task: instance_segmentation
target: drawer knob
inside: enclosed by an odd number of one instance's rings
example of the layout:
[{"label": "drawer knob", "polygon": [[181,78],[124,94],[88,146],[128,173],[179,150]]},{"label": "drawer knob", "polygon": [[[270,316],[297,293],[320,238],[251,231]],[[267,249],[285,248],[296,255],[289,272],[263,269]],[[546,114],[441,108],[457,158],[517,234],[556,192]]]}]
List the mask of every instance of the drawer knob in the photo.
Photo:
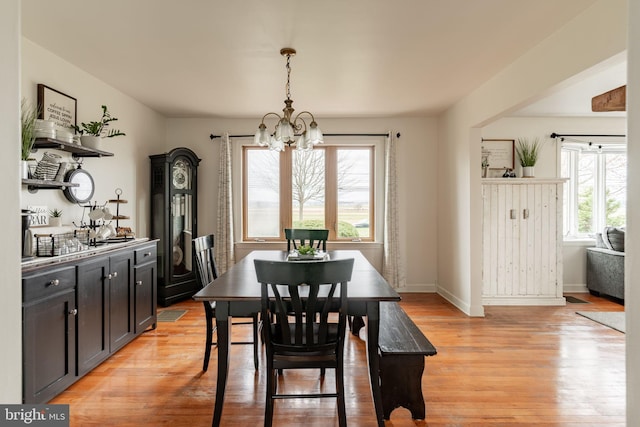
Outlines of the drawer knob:
[{"label": "drawer knob", "polygon": [[59,283],[59,279],[54,279],[49,282],[50,287],[51,286],[58,286],[60,282]]},{"label": "drawer knob", "polygon": [[147,257],[152,255],[152,253],[150,252],[148,252],[144,254],[144,257]]},{"label": "drawer knob", "polygon": [[110,278],[116,278],[118,275],[118,273],[116,272],[114,272],[110,274]]},{"label": "drawer knob", "polygon": [[73,316],[77,315],[78,311],[77,308],[75,308],[69,311],[70,316],[71,315],[75,315]]},{"label": "drawer knob", "polygon": [[141,286],[143,283],[143,281],[141,280],[137,281],[136,280],[136,285]]}]

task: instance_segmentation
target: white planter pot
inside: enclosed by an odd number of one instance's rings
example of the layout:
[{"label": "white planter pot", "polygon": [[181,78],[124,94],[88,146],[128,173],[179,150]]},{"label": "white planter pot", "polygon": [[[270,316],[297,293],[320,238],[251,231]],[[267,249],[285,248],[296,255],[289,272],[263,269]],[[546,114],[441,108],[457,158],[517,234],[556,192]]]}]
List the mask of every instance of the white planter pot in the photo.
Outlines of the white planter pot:
[{"label": "white planter pot", "polygon": [[98,136],[88,135],[82,135],[80,139],[81,139],[81,145],[90,148],[98,150],[100,150],[101,142],[102,138]]},{"label": "white planter pot", "polygon": [[527,166],[529,167],[524,167],[522,168],[523,172],[523,178],[533,178],[534,176],[534,167],[532,166]]},{"label": "white planter pot", "polygon": [[29,165],[28,161],[22,160],[21,161],[21,178],[24,179],[28,179],[29,177]]},{"label": "white planter pot", "polygon": [[49,226],[54,227],[60,227],[62,224],[62,218],[60,217],[50,217],[49,220]]}]

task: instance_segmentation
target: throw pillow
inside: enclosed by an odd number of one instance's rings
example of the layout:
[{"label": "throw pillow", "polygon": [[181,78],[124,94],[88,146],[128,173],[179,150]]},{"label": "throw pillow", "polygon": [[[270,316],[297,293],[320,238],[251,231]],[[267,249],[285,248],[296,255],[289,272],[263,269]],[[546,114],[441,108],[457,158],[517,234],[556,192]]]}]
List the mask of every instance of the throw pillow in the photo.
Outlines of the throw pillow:
[{"label": "throw pillow", "polygon": [[596,233],[595,237],[596,247],[596,248],[600,248],[609,249],[609,248],[604,242],[602,235],[602,233]]},{"label": "throw pillow", "polygon": [[621,252],[625,252],[625,232],[623,229],[612,227],[606,227],[603,233],[603,239],[608,248],[615,251]]}]

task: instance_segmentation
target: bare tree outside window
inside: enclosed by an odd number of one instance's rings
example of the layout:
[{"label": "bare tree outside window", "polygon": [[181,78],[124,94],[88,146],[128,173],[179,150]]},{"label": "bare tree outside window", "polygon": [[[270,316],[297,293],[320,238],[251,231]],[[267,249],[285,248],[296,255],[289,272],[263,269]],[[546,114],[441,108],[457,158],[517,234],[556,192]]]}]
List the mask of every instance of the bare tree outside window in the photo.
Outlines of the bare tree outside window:
[{"label": "bare tree outside window", "polygon": [[[373,146],[365,146],[356,148],[335,146],[322,146],[309,151],[300,151],[293,149],[281,153],[255,147],[245,147],[244,163],[243,204],[245,223],[243,229],[244,236],[250,239],[279,238],[283,228],[330,228],[330,238],[341,239],[371,238],[372,206],[372,176]],[[281,194],[281,190],[290,191],[290,194]]]}]

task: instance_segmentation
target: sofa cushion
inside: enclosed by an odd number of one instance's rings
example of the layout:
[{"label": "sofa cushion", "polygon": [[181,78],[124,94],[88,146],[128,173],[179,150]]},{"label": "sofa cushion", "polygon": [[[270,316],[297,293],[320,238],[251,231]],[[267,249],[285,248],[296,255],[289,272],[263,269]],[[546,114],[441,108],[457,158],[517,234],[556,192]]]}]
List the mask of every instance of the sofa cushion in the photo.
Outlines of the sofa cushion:
[{"label": "sofa cushion", "polygon": [[595,238],[596,248],[600,248],[609,249],[609,248],[604,242],[602,235],[602,233],[596,233]]},{"label": "sofa cushion", "polygon": [[625,230],[620,228],[612,227],[605,227],[602,237],[604,242],[608,249],[620,252],[625,252]]}]

